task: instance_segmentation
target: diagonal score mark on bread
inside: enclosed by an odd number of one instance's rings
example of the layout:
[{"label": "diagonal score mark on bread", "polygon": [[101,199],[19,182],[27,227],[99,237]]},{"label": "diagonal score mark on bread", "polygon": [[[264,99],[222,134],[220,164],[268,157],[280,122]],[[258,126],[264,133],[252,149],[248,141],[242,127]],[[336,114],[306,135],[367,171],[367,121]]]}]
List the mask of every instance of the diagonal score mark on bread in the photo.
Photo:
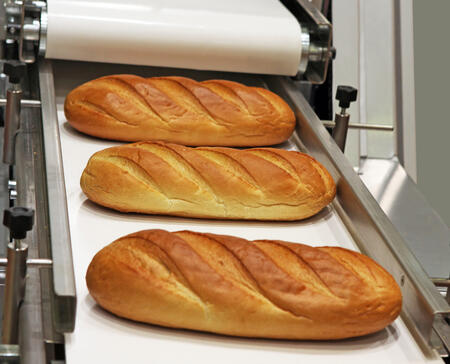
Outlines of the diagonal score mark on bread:
[{"label": "diagonal score mark on bread", "polygon": [[332,290],[320,276],[320,274],[305,260],[298,254],[276,241],[270,241],[258,240],[253,243],[268,256],[273,257],[272,260],[276,261],[276,257],[283,256],[284,259],[283,266],[278,268],[286,270],[288,274],[300,280],[304,281],[304,284],[310,289],[323,295],[335,298],[337,297],[342,298],[335,294]]},{"label": "diagonal score mark on bread", "polygon": [[[163,190],[154,180],[149,173],[139,165],[139,163],[129,158],[121,156],[109,156],[107,157],[99,157],[99,160],[112,164],[131,174],[135,179],[143,183],[146,187],[159,193],[164,194]],[[91,174],[92,179],[96,177]],[[86,173],[90,173],[89,171]]]},{"label": "diagonal score mark on bread", "polygon": [[[189,180],[195,184],[199,190],[206,191],[209,197],[215,201],[218,205],[223,206],[223,203],[216,192],[214,190],[214,186],[207,183],[199,171],[186,160],[176,149],[170,148],[163,144],[159,143],[142,143],[131,144],[130,146],[150,152],[154,155],[159,157],[181,175],[185,176],[189,176]],[[187,195],[186,199],[188,199]]]},{"label": "diagonal score mark on bread", "polygon": [[[181,93],[183,93],[183,97],[179,99],[178,103],[183,106],[186,110],[190,110],[194,114],[198,114],[208,119],[212,123],[218,126],[229,128],[228,122],[212,114],[210,110],[202,102],[186,84],[181,81],[184,78],[178,77],[167,77],[165,78],[155,78],[148,81],[165,92],[172,100]],[[218,95],[214,94],[215,99],[221,97]],[[171,87],[167,87],[167,84],[171,84]]]},{"label": "diagonal score mark on bread", "polygon": [[[235,246],[228,244],[218,236],[211,234],[203,234],[190,231],[182,231],[173,233],[181,238],[213,269],[225,279],[232,282],[235,288],[240,290],[244,289],[246,293],[261,301],[267,301],[275,307],[292,315],[310,320],[310,318],[304,312],[289,305],[283,300],[278,299],[277,295],[268,290],[265,283],[257,278],[255,267],[248,263],[239,252],[239,248],[234,250]],[[301,292],[305,288],[303,284],[297,281],[292,280],[290,276],[279,267],[267,256],[262,252],[255,253],[264,255],[263,261],[273,269],[272,274],[276,272],[281,279],[290,281],[291,287],[289,288],[297,293]],[[249,248],[258,251],[258,247],[254,246],[248,247]],[[249,242],[243,241],[244,245]]]},{"label": "diagonal score mark on bread", "polygon": [[133,264],[129,264],[129,260],[123,259],[122,264],[128,265],[130,269],[134,269],[136,273],[147,275],[145,279],[153,279],[155,278],[163,280],[174,287],[176,291],[185,297],[206,309],[208,308],[199,295],[194,291],[189,282],[173,261],[163,249],[150,239],[137,236],[133,236],[134,246],[124,245],[128,253],[134,257]]},{"label": "diagonal score mark on bread", "polygon": [[367,282],[375,282],[379,288],[380,287],[379,276],[385,274],[384,270],[380,269],[380,267],[371,265],[369,259],[363,255],[350,251],[343,249],[333,249],[331,250],[325,247],[319,249],[325,251],[332,256],[337,260],[350,271],[351,271],[361,279]]},{"label": "diagonal score mark on bread", "polygon": [[86,277],[89,292],[102,307],[117,315],[134,320],[172,327],[177,327],[240,336],[301,339],[337,339],[358,336],[377,331],[389,324],[398,316],[401,308],[401,292],[394,280],[386,271],[369,258],[342,248],[330,247],[315,248],[300,244],[266,240],[249,241],[237,237],[187,231],[169,232],[161,230],[147,230],[131,234],[117,240],[97,253],[89,266]]},{"label": "diagonal score mark on bread", "polygon": [[[200,104],[203,112],[207,113],[211,119],[216,120],[219,124],[228,128],[235,126],[237,121],[240,125],[246,124],[255,120],[260,128],[264,128],[266,122],[271,119],[276,123],[283,111],[282,109],[276,109],[270,101],[260,93],[258,88],[244,86],[232,81],[216,80],[197,82],[187,78],[181,77],[167,77],[163,79],[175,82],[181,87],[185,88],[188,93],[192,96],[190,99],[196,105]],[[210,87],[214,82],[221,85],[220,92],[218,88]],[[230,115],[234,115],[232,123],[230,120]],[[282,128],[282,122],[277,125]],[[272,93],[268,91],[268,94],[272,95]]]},{"label": "diagonal score mark on bread", "polygon": [[228,101],[233,103],[239,107],[241,111],[256,118],[257,121],[262,124],[270,118],[276,120],[279,126],[283,127],[284,120],[279,117],[285,111],[284,107],[273,100],[271,92],[261,88],[244,86],[236,82],[224,80],[209,80],[201,83],[202,85],[211,89]]},{"label": "diagonal score mark on bread", "polygon": [[219,148],[211,149],[204,148],[200,149],[196,149],[196,153],[197,153],[220,166],[224,168],[227,172],[240,179],[244,183],[246,183],[250,187],[258,190],[261,188],[250,173],[245,166],[237,161],[231,156],[223,152]]},{"label": "diagonal score mark on bread", "polygon": [[[134,87],[128,83],[126,77],[120,77],[114,76],[112,77],[106,77],[98,79],[91,89],[92,96],[87,95],[79,100],[80,103],[89,103],[96,106],[106,114],[122,122],[126,122],[131,125],[139,126],[141,121],[150,118],[156,118],[162,123],[168,123],[155,112],[146,101]],[[133,98],[133,105],[128,105],[127,100]],[[103,97],[94,97],[100,93]]]},{"label": "diagonal score mark on bread", "polygon": [[135,102],[142,107],[140,107],[141,111],[145,114],[151,113],[155,115],[160,120],[167,125],[171,120],[166,120],[163,116],[154,109],[148,99],[142,93],[139,87],[133,87],[133,85],[127,82],[127,78],[121,77],[123,78],[117,77],[111,77],[110,79],[119,84],[123,85],[129,93],[128,98],[135,97],[135,100],[139,100],[141,102]]},{"label": "diagonal score mark on bread", "polygon": [[285,111],[284,105],[276,102],[280,100],[272,97],[273,93],[263,88],[253,87],[246,87],[236,82],[224,80],[218,80],[218,82],[232,90],[245,104],[249,114],[256,118],[261,127],[271,119],[276,121],[280,128],[284,127],[287,120],[280,117]]},{"label": "diagonal score mark on bread", "polygon": [[113,114],[111,110],[108,110],[104,108],[104,106],[96,104],[90,101],[80,101],[79,103],[80,107],[87,109],[91,112],[100,113],[102,113],[115,122],[121,124],[119,123],[124,124],[131,127],[135,127],[137,124],[132,123],[124,119],[121,119],[117,116]]},{"label": "diagonal score mark on bread", "polygon": [[[304,265],[309,268],[309,273],[313,273],[309,278],[318,284],[314,287],[325,289],[334,296],[343,299],[349,299],[353,292],[347,290],[341,291],[342,285],[333,281],[334,276],[346,281],[345,285],[355,287],[356,291],[361,282],[359,276],[352,271],[347,269],[331,255],[319,248],[313,248],[303,244],[296,244],[279,241],[269,241],[269,246],[275,244],[288,250],[298,258],[299,262],[303,262]],[[266,241],[255,241],[256,244],[264,243]]]},{"label": "diagonal score mark on bread", "polygon": [[301,153],[267,148],[242,150],[218,147],[207,147],[191,148],[173,144],[158,142],[141,142],[128,145],[110,148],[96,153],[90,159],[81,180],[82,189],[90,199],[102,205],[122,211],[130,211],[146,213],[159,213],[183,216],[242,219],[279,220],[296,220],[311,216],[318,212],[331,201],[335,193],[334,183],[328,172],[313,159]]},{"label": "diagonal score mark on bread", "polygon": [[231,103],[241,110],[249,114],[245,101],[231,88],[227,86],[219,80],[208,80],[201,82],[203,86],[208,88],[212,91],[219,95],[225,100]]}]

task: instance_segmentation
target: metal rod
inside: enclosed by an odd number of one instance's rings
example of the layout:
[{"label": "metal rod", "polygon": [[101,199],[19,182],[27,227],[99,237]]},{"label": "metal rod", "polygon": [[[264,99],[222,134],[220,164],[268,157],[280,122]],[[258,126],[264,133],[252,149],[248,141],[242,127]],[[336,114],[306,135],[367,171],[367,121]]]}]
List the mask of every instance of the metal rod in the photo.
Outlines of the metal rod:
[{"label": "metal rod", "polygon": [[20,1],[17,3],[21,5],[21,25],[19,39],[19,52],[18,57],[21,62],[25,62],[25,60],[23,57],[23,48],[24,34],[25,14],[25,6],[24,1]]},{"label": "metal rod", "polygon": [[[394,131],[394,127],[393,126],[377,124],[373,124],[353,123],[349,123],[348,126],[349,128],[356,129],[374,130],[383,131]],[[324,126],[327,127],[332,128],[335,126],[335,122],[331,121],[323,121]]]},{"label": "metal rod", "polygon": [[[27,265],[26,263],[28,251],[28,247],[26,244],[22,244],[20,242],[8,243],[8,261],[6,273],[5,291],[3,313],[2,342],[4,344],[18,344],[18,318],[19,308],[24,296],[25,281]],[[16,246],[20,244],[18,248]]]},{"label": "metal rod", "polygon": [[[31,258],[26,260],[26,262],[27,266],[31,267],[42,268],[51,268],[53,262],[51,259],[41,258]],[[7,266],[8,262],[8,258],[0,258],[0,266]]]},{"label": "metal rod", "polygon": [[[40,100],[36,100],[25,99],[21,100],[21,107],[27,107],[36,108],[40,108],[41,106],[41,102]],[[7,100],[3,98],[0,98],[0,107],[2,106],[6,106]]]},{"label": "metal rod", "polygon": [[431,278],[432,282],[436,285],[434,286],[443,287],[450,287],[450,279],[436,278]]},{"label": "metal rod", "polygon": [[5,114],[5,121],[3,145],[3,162],[7,164],[11,165],[15,164],[15,145],[16,135],[18,130],[20,126],[20,120],[21,104],[22,92],[18,85],[13,84],[12,88],[7,90],[7,100]]},{"label": "metal rod", "polygon": [[33,258],[31,259],[27,259],[27,266],[31,267],[42,268],[51,268],[53,263],[52,259],[38,258]]}]

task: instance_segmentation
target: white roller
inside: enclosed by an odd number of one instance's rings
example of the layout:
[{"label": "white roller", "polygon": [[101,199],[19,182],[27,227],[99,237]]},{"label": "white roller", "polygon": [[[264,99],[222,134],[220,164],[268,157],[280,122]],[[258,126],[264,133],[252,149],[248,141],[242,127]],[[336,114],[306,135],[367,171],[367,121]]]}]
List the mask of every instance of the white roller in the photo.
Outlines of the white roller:
[{"label": "white roller", "polygon": [[133,0],[129,1],[117,0],[92,0],[88,1],[66,0],[47,0],[48,22],[46,53],[47,58],[158,66],[253,73],[296,75],[301,56],[301,28],[295,17],[277,0],[229,0],[225,1],[197,0]]}]

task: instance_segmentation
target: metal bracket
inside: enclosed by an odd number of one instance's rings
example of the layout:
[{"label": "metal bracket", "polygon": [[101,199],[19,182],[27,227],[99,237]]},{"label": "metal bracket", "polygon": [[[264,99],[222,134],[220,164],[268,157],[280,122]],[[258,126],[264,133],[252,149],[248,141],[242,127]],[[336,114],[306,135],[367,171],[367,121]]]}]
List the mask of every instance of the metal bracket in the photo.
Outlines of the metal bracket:
[{"label": "metal bracket", "polygon": [[[354,129],[370,130],[383,131],[393,131],[396,129],[392,126],[380,124],[376,124],[356,123],[349,123],[347,128]],[[323,120],[323,125],[328,128],[334,128],[336,124],[334,121]],[[0,100],[0,106],[1,104],[1,98]]]},{"label": "metal bracket", "polygon": [[6,0],[0,4],[0,24],[2,24],[0,32],[0,41],[2,41],[2,47],[1,58],[13,59],[17,59],[22,62],[27,63],[33,63],[36,59],[35,45],[39,43],[41,30],[41,14],[46,7],[46,1],[14,0]]},{"label": "metal bracket", "polygon": [[[21,102],[21,106],[22,108],[26,107],[33,108],[40,108],[41,106],[41,101],[39,100],[32,100],[22,99]],[[3,98],[0,98],[0,107],[5,106],[6,106],[7,102],[7,100]]]},{"label": "metal bracket", "polygon": [[450,278],[446,279],[440,278],[432,278],[432,282],[434,283],[436,287],[446,287],[446,300],[450,305]]},{"label": "metal bracket", "polygon": [[284,5],[290,10],[300,23],[302,34],[302,49],[301,60],[299,68],[299,76],[314,84],[320,84],[325,81],[327,73],[329,61],[334,57],[335,53],[331,46],[332,30],[332,25],[318,9],[308,0],[281,0]]}]

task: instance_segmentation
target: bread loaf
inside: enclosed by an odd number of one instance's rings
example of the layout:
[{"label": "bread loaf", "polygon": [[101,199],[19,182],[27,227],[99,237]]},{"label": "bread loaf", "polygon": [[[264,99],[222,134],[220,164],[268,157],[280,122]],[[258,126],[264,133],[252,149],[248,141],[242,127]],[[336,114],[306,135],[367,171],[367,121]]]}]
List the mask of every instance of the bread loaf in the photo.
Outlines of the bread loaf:
[{"label": "bread loaf", "polygon": [[182,231],[172,233],[161,230],[146,230],[120,238],[96,254],[89,266],[86,277],[89,292],[99,305],[118,316],[133,320],[171,327],[206,331],[235,336],[318,340],[347,338],[368,334],[382,329],[394,320],[400,312],[402,299],[400,289],[390,274],[368,257],[346,249],[334,247],[313,248],[306,245],[278,241],[260,240],[251,242],[237,237]]},{"label": "bread loaf", "polygon": [[244,150],[219,147],[205,147],[193,148],[159,142],[140,142],[107,149],[96,153],[90,158],[81,178],[81,187],[89,199],[101,205],[124,212],[133,212],[207,218],[274,220],[295,220],[309,217],[323,209],[335,196],[335,183],[324,167],[308,155],[298,152],[267,148],[259,148]]},{"label": "bread loaf", "polygon": [[260,146],[276,144],[285,141],[291,134],[295,125],[295,116],[287,104],[279,97],[266,89],[246,86],[235,82],[220,80],[197,82],[191,79],[180,77],[166,77],[144,78],[132,75],[114,75],[97,79],[83,84],[68,94],[65,103],[65,115],[70,124],[76,129],[84,133],[101,138],[125,141],[159,140],[193,146]]}]

